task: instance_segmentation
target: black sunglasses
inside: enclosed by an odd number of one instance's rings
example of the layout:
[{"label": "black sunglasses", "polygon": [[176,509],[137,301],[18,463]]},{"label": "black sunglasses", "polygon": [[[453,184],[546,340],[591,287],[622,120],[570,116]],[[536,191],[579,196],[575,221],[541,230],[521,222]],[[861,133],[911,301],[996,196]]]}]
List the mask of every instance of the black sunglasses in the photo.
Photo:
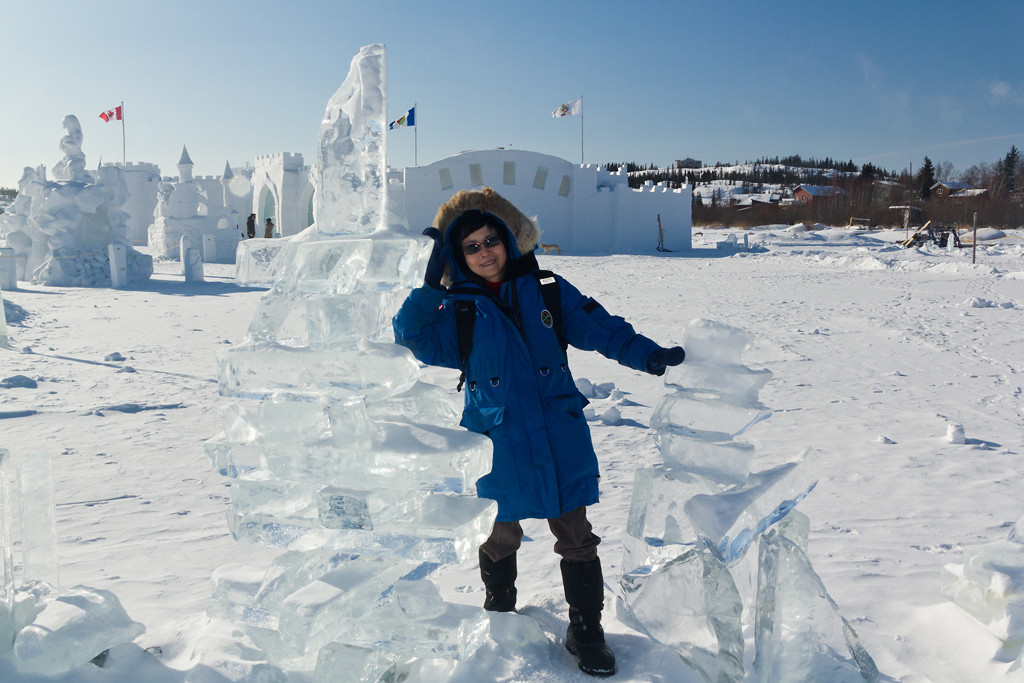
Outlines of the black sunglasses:
[{"label": "black sunglasses", "polygon": [[478,242],[469,243],[463,246],[463,251],[465,255],[471,255],[477,253],[483,248],[491,249],[497,246],[502,241],[498,235],[491,235],[485,239],[482,243]]}]

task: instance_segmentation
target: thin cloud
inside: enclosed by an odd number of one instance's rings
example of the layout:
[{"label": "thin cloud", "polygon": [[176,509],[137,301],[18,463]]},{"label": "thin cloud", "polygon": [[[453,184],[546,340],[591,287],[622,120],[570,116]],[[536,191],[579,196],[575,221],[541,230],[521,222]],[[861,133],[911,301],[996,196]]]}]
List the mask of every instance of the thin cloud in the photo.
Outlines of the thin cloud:
[{"label": "thin cloud", "polygon": [[978,139],[958,141],[912,148],[908,149],[883,152],[855,159],[855,161],[865,161],[883,157],[931,151],[998,140],[1011,139],[1011,138],[1024,137],[1024,132],[1020,133],[988,137]]}]

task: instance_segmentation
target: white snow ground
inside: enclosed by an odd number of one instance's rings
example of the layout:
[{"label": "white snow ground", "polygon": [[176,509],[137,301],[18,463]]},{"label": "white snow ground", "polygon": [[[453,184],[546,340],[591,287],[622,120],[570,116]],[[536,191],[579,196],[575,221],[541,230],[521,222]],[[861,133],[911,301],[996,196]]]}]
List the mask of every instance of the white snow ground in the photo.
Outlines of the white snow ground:
[{"label": "white snow ground", "polygon": [[[812,521],[809,558],[883,673],[904,683],[1024,680],[1024,670],[1006,675],[1009,663],[992,660],[1000,642],[978,623],[939,595],[939,569],[960,560],[962,547],[1001,539],[1024,512],[1020,455],[1024,450],[1024,354],[1024,247],[1016,234],[980,249],[972,267],[970,250],[900,249],[891,245],[903,233],[860,235],[840,228],[801,236],[775,226],[748,232],[759,251],[731,255],[713,248],[728,232],[695,229],[693,252],[644,256],[543,257],[539,259],[661,344],[677,343],[687,322],[699,316],[749,329],[756,339],[743,360],[751,367],[772,369],[775,378],[760,395],[776,415],[745,434],[762,459],[791,457],[806,445],[825,451],[821,483],[799,507]],[[0,658],[0,680],[9,683],[44,681],[179,682],[227,680],[197,666],[221,647],[243,661],[248,655],[228,639],[226,623],[209,624],[204,612],[214,568],[231,561],[264,566],[280,551],[236,544],[226,528],[227,483],[211,469],[201,444],[220,430],[215,353],[243,338],[261,290],[235,287],[230,266],[206,265],[207,283],[184,283],[177,263],[163,262],[142,289],[127,290],[24,287],[3,295],[30,315],[7,329],[14,348],[31,347],[34,353],[0,350],[0,379],[22,373],[38,380],[38,389],[0,389],[0,412],[37,411],[33,415],[0,419],[0,445],[16,454],[45,449],[53,456],[63,588],[81,584],[115,592],[131,617],[149,629],[133,643],[113,650],[103,670],[87,664],[55,680],[21,674]],[[590,422],[603,471],[603,500],[592,512],[608,583],[615,585],[634,471],[659,459],[646,425],[664,389],[658,379],[629,370],[590,352],[569,351],[574,374],[598,384],[612,382],[620,392],[592,402],[597,416],[616,406],[622,419]],[[456,681],[586,681],[562,646],[567,618],[556,557],[544,522],[529,521],[520,561],[520,612],[537,620],[548,639],[530,642],[504,617],[494,620],[492,640],[461,666]],[[604,621],[621,670],[612,681],[701,681],[678,657],[618,623],[610,595]],[[478,605],[483,597],[476,566],[468,564],[441,574],[444,599]],[[454,391],[458,373],[428,368],[424,378]],[[953,446],[946,441],[947,422],[963,424],[968,443]],[[753,654],[753,629],[748,630],[748,666]],[[126,361],[103,361],[117,351]]]}]

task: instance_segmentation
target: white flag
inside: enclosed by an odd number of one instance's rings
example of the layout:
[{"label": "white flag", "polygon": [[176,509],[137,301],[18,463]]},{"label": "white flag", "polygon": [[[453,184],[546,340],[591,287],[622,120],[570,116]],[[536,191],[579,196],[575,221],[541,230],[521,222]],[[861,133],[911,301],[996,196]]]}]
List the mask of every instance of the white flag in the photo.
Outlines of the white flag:
[{"label": "white flag", "polygon": [[582,115],[582,98],[580,98],[563,104],[552,113],[552,116],[556,118],[573,115]]}]

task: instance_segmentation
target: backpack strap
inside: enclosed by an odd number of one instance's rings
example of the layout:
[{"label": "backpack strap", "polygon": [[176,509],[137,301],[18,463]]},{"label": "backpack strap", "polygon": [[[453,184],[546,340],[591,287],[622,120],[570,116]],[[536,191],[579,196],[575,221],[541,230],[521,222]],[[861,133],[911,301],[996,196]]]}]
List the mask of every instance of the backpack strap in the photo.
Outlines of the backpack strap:
[{"label": "backpack strap", "polygon": [[465,382],[465,372],[468,359],[472,351],[473,343],[473,334],[476,317],[476,302],[472,300],[462,300],[458,299],[453,301],[458,341],[459,359],[461,373],[457,389],[460,393]]},{"label": "backpack strap", "polygon": [[563,333],[562,324],[561,294],[556,275],[552,271],[544,270],[537,270],[532,273],[537,281],[542,295],[545,307],[552,316],[552,326],[564,355],[566,354],[568,345]]}]

